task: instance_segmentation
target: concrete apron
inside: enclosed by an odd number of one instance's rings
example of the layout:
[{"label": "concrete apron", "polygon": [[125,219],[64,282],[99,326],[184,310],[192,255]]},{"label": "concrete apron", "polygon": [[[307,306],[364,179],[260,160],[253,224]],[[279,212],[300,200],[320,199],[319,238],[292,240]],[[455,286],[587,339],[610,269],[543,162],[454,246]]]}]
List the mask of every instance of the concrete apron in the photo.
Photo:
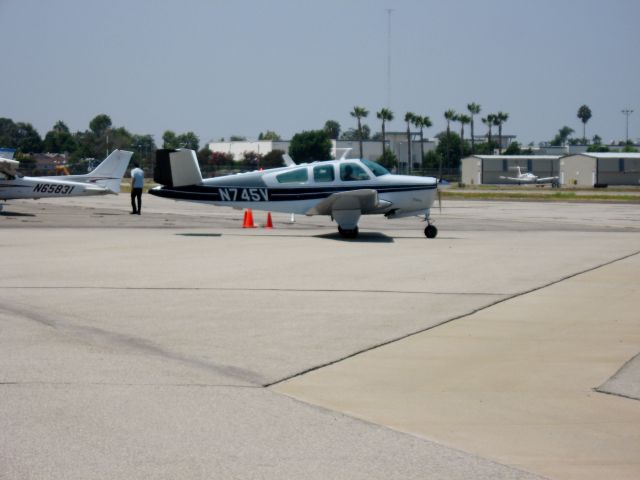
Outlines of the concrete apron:
[{"label": "concrete apron", "polygon": [[488,308],[480,312],[274,386],[274,390],[302,400],[415,435],[555,479],[640,478],[640,401],[594,391],[640,350],[640,254],[630,257]]}]

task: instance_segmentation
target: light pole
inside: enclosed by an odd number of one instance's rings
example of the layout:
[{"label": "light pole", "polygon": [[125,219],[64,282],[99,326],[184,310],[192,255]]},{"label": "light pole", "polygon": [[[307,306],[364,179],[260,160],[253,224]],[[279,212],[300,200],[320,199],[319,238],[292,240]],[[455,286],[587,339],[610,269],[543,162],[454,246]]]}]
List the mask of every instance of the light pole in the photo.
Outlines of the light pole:
[{"label": "light pole", "polygon": [[388,17],[387,32],[387,108],[391,108],[390,101],[391,103],[391,15],[394,10],[392,9],[386,9]]},{"label": "light pole", "polygon": [[625,144],[628,144],[629,138],[629,116],[635,111],[631,109],[624,109],[621,111],[626,117],[626,131]]}]

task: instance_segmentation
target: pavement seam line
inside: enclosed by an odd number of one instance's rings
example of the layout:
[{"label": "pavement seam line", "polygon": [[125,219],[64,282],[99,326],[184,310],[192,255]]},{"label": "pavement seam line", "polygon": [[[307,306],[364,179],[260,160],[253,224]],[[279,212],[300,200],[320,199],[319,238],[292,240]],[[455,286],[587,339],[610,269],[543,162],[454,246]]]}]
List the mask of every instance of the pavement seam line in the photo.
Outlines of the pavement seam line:
[{"label": "pavement seam line", "polygon": [[298,292],[309,293],[362,293],[366,294],[377,293],[381,294],[438,295],[498,296],[513,295],[509,293],[481,292],[445,292],[398,290],[334,289],[311,289],[277,288],[254,288],[232,287],[120,287],[106,286],[102,287],[92,286],[0,286],[0,289],[27,290],[97,290],[130,291],[128,290],[146,291],[223,291],[279,292],[294,293]]},{"label": "pavement seam line", "polygon": [[499,304],[511,300],[549,287],[567,280],[599,269],[635,256],[640,254],[640,249],[629,254],[622,256],[592,267],[565,276],[540,286],[529,289],[497,300],[487,305],[476,308],[471,311],[442,321],[436,324],[427,327],[378,344],[373,345],[332,361],[319,365],[310,368],[279,380],[263,385],[266,388],[272,387],[308,373],[339,363],[354,357],[428,331],[457,320],[468,317]]}]

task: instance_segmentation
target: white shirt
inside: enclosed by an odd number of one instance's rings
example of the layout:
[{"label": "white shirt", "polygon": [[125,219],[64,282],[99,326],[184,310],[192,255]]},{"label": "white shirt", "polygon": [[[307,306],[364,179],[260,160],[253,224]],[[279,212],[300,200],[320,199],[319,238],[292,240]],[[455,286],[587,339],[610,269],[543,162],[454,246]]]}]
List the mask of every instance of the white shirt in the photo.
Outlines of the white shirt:
[{"label": "white shirt", "polygon": [[132,184],[133,188],[143,188],[144,184],[144,174],[143,170],[137,167],[131,170],[131,172]]}]

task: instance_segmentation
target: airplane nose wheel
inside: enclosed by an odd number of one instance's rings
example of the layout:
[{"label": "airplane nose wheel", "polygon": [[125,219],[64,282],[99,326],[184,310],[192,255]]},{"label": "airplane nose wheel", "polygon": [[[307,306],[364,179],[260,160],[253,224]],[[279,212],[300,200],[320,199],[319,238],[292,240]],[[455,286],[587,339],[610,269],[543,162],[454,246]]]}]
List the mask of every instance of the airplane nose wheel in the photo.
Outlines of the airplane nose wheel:
[{"label": "airplane nose wheel", "polygon": [[357,237],[359,231],[357,226],[353,229],[344,229],[339,226],[338,225],[338,230],[340,235],[344,238],[353,239]]},{"label": "airplane nose wheel", "polygon": [[436,237],[438,232],[437,228],[433,225],[429,223],[424,230],[424,233],[427,238],[434,238]]}]

